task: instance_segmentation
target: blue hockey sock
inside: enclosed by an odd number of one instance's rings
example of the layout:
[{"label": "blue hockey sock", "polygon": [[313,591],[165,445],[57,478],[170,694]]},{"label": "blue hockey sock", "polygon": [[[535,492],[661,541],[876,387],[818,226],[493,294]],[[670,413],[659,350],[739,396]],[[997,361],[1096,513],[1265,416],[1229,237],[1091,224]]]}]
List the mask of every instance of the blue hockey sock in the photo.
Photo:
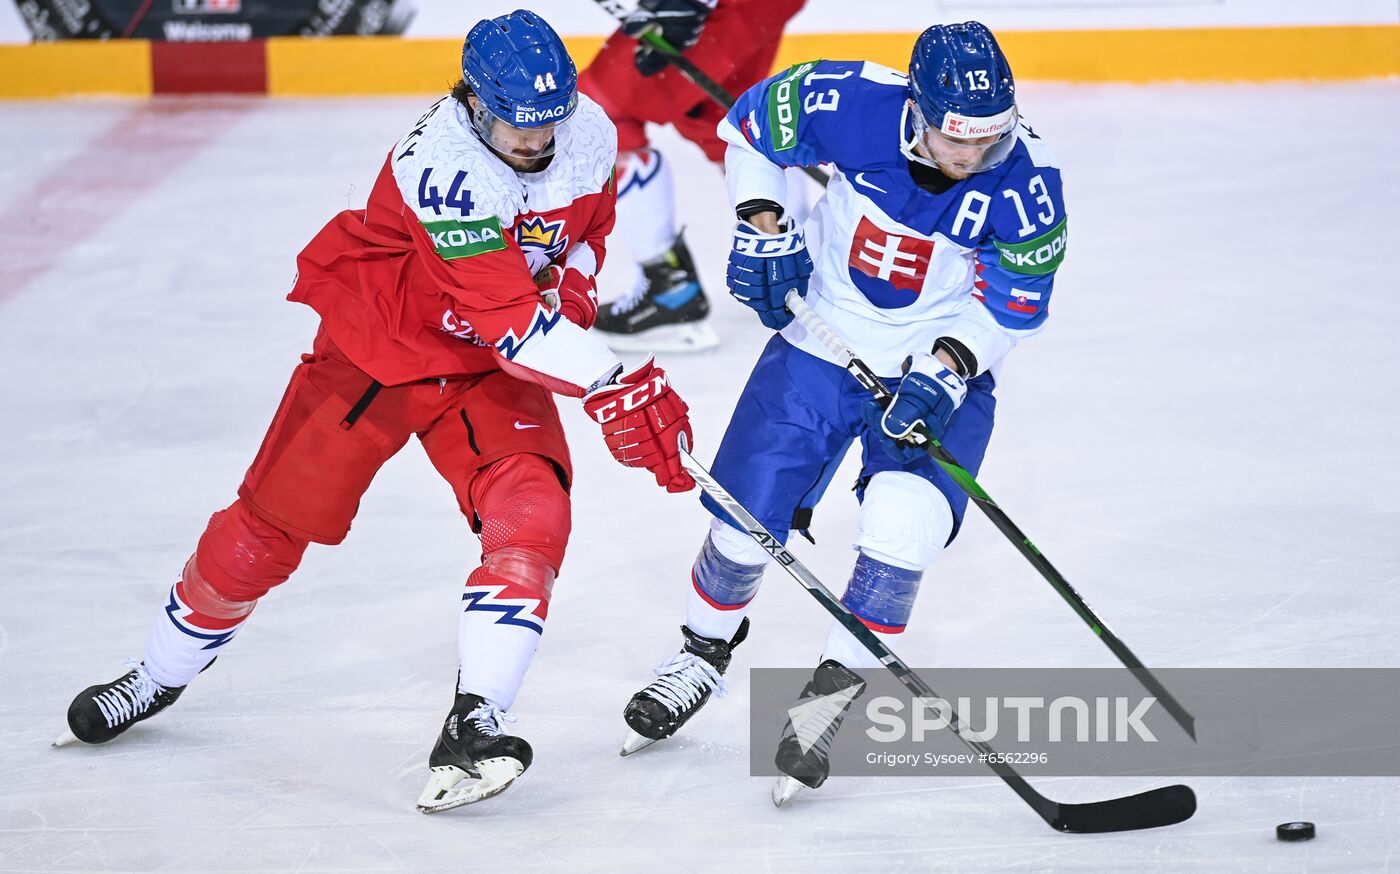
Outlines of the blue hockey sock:
[{"label": "blue hockey sock", "polygon": [[708,535],[692,569],[692,585],[688,600],[686,625],[694,632],[704,637],[729,640],[738,629],[758,588],[765,564],[750,565],[737,562],[725,556],[717,547],[713,533]]},{"label": "blue hockey sock", "polygon": [[[907,625],[923,573],[900,567],[873,558],[862,551],[858,558],[842,602],[860,621],[888,643],[902,633]],[[833,621],[822,655],[822,659],[834,659],[846,667],[855,669],[879,666],[878,660],[839,623]]]}]

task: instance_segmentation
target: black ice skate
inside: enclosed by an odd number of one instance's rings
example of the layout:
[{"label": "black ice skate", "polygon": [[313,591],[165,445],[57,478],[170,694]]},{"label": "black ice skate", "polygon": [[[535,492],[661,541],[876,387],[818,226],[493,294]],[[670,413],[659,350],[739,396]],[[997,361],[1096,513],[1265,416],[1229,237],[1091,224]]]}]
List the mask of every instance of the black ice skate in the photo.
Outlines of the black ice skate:
[{"label": "black ice skate", "polygon": [[56,747],[81,742],[87,744],[102,744],[113,740],[137,723],[155,715],[171,705],[179,698],[185,687],[164,687],[152,680],[143,663],[129,658],[124,664],[132,670],[116,680],[87,688],[76,696],[67,712],[68,730],[52,744]]},{"label": "black ice skate", "polygon": [[474,803],[501,793],[531,765],[533,755],[531,747],[525,740],[505,733],[504,724],[514,720],[514,716],[476,695],[458,693],[453,707],[447,717],[441,734],[430,756],[430,778],[417,803],[419,812],[431,814]]},{"label": "black ice skate", "polygon": [[657,741],[670,737],[705,704],[714,691],[722,696],[725,692],[722,676],[730,663],[732,652],[747,636],[750,621],[745,617],[731,640],[704,638],[682,625],[684,644],[679,654],[655,668],[657,679],[633,696],[624,709],[624,719],[631,730],[624,741],[620,755],[627,756]]},{"label": "black ice skate", "polygon": [[600,310],[595,325],[598,330],[608,335],[605,339],[612,348],[629,351],[695,351],[718,346],[719,338],[706,322],[709,311],[709,304],[698,279],[693,260],[682,235],[678,235],[671,248],[657,259],[641,264],[646,283]]},{"label": "black ice skate", "polygon": [[861,677],[834,660],[827,659],[815,669],[812,680],[805,686],[797,703],[790,708],[774,762],[784,776],[779,777],[771,794],[775,805],[780,807],[804,787],[815,789],[821,786],[829,774],[829,756],[831,745],[852,701],[863,692],[865,683]]}]

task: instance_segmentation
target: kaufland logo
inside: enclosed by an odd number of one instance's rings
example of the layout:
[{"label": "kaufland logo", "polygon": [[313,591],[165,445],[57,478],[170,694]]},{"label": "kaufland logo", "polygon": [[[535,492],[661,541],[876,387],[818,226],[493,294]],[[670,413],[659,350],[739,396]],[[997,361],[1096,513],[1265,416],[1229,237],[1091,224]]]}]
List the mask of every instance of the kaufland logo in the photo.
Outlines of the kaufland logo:
[{"label": "kaufland logo", "polygon": [[949,112],[945,116],[941,132],[948,135],[964,138],[973,138],[1003,134],[1015,125],[1016,119],[1015,107],[993,116],[981,118],[964,116]]},{"label": "kaufland logo", "polygon": [[567,115],[569,108],[567,104],[562,104],[551,109],[541,110],[519,106],[515,111],[514,122],[517,126],[524,125],[537,125],[562,118]]}]

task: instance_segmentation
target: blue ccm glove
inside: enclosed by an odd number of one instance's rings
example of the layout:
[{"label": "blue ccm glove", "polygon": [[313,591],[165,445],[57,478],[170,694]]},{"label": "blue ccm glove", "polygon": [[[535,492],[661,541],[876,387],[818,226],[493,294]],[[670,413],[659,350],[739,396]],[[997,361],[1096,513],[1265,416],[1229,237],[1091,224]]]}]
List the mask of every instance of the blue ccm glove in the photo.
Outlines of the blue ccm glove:
[{"label": "blue ccm glove", "polygon": [[905,360],[905,375],[889,405],[883,410],[874,401],[864,407],[863,416],[872,430],[886,438],[879,443],[893,459],[907,464],[917,460],[926,454],[923,444],[911,441],[917,427],[921,424],[934,439],[942,439],[954,412],[966,397],[966,381],[931,354],[921,353]]},{"label": "blue ccm glove", "polygon": [[770,329],[779,330],[791,322],[794,316],[785,309],[784,299],[788,291],[795,290],[804,298],[814,265],[806,249],[804,232],[787,224],[779,226],[787,229],[775,235],[766,234],[748,222],[740,220],[736,227],[727,272],[727,284],[732,296],[757,312],[762,323]]}]

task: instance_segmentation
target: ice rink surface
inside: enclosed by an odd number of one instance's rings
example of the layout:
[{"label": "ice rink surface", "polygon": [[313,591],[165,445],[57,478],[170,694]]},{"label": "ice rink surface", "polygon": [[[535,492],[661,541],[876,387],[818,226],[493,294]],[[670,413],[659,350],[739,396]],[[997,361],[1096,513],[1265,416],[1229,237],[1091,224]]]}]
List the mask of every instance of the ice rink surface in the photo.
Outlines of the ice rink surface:
[{"label": "ice rink surface", "polygon": [[[575,403],[562,403],[577,466],[575,532],[540,653],[515,706],[536,762],[519,786],[488,803],[429,818],[413,811],[429,748],[452,696],[459,593],[478,544],[416,444],[381,471],[344,546],[311,549],[298,575],[267,597],[237,641],[171,710],[108,747],[49,749],[73,694],[124,670],[211,512],[228,504],[316,322],[311,310],[284,302],[297,251],[336,210],[362,204],[387,149],[431,100],[186,100],[0,104],[0,650],[0,871],[1059,871],[1400,871],[1400,779],[1193,779],[1201,810],[1186,824],[1151,832],[1078,837],[1051,832],[998,779],[842,778],[778,811],[768,802],[769,779],[747,776],[747,668],[812,665],[827,627],[822,610],[783,574],[770,571],[726,698],[713,703],[674,742],[619,760],[622,704],[678,646],[689,569],[707,520],[693,495],[670,496],[612,461]],[[1325,86],[1022,87],[1022,111],[1061,158],[1072,233],[1047,332],[1011,355],[999,390],[999,422],[980,480],[1147,664],[1164,667],[1400,667],[1400,303],[1393,260],[1400,247],[1400,85],[1390,82]],[[981,516],[971,509],[965,534],[928,575],[901,655],[914,666],[1115,666],[1114,658]],[[700,458],[710,459],[765,332],[722,288],[729,219],[718,172],[666,131],[657,136],[680,170],[679,198],[725,344],[712,353],[663,359],[692,410]],[[794,551],[836,590],[845,583],[857,510],[843,470],[816,516],[817,548],[800,541]],[[1172,780],[1062,778],[1036,781],[1048,795],[1077,802],[1139,791]],[[1295,818],[1316,821],[1319,837],[1309,844],[1278,844],[1272,826]]]}]

